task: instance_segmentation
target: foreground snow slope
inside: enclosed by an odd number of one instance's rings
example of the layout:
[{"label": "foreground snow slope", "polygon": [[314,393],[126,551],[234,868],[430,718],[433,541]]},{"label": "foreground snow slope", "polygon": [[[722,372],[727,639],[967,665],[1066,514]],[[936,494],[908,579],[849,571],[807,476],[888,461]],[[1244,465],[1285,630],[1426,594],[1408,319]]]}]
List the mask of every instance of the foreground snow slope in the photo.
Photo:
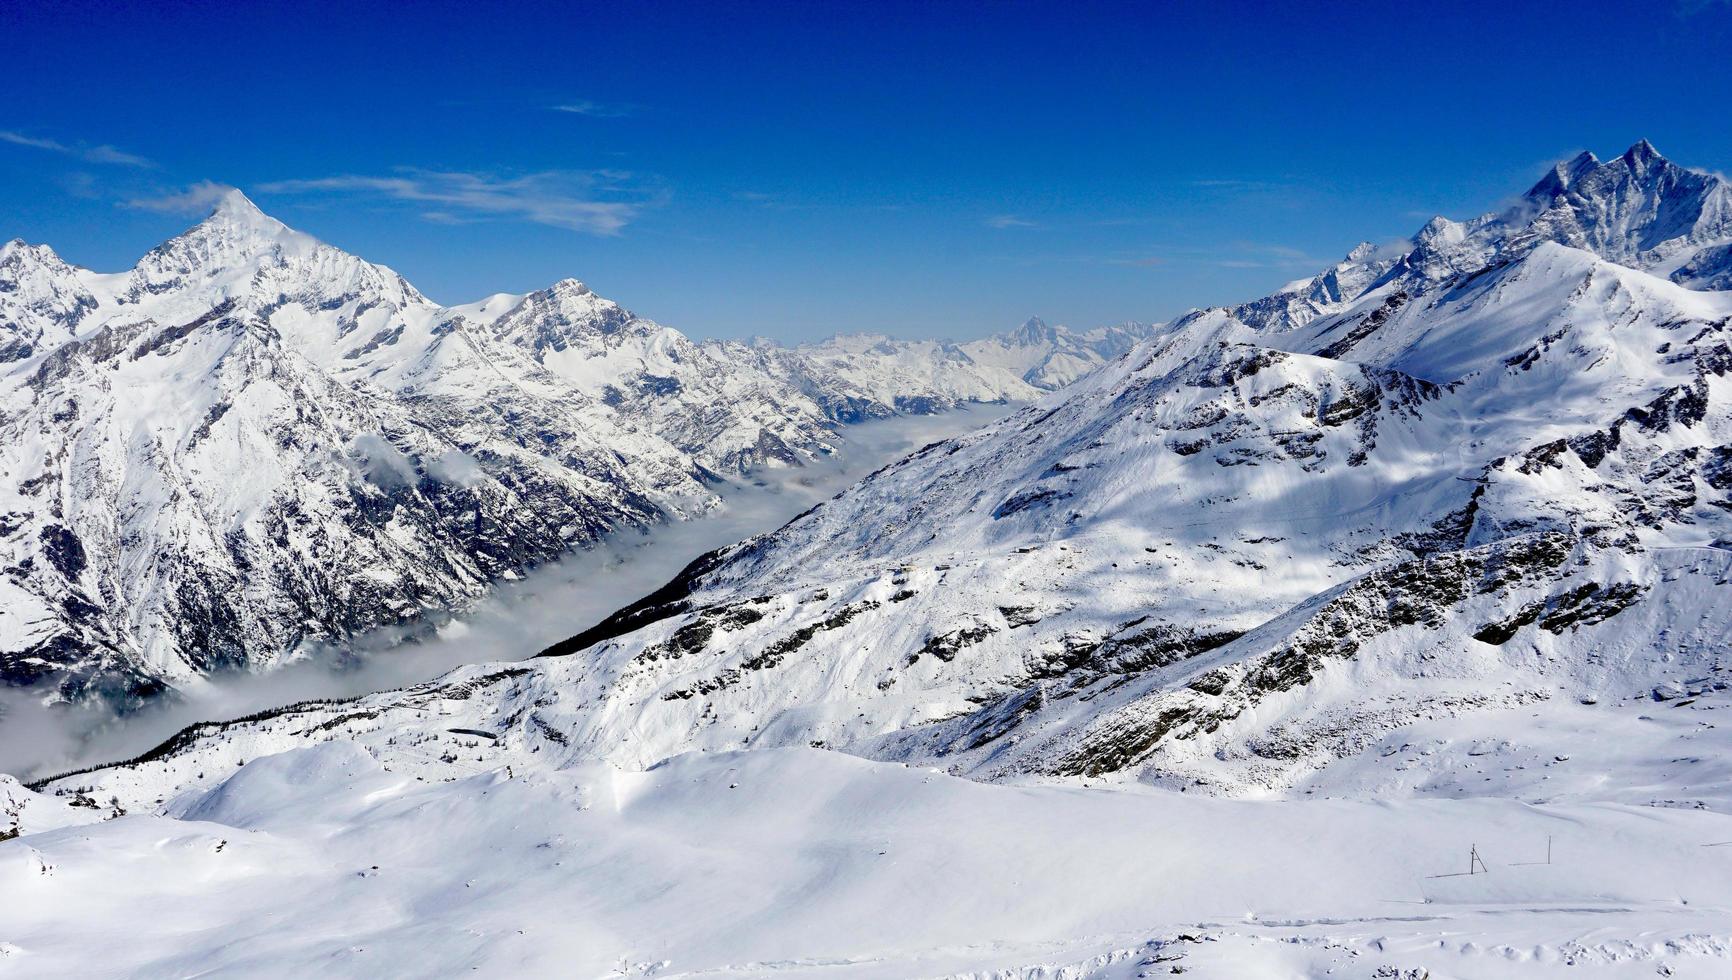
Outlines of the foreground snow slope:
[{"label": "foreground snow slope", "polygon": [[[155,816],[131,815],[0,843],[0,890],[11,900],[0,924],[0,976],[405,975],[905,978],[1166,975],[1177,965],[1201,977],[1301,976],[1402,977],[1715,977],[1732,970],[1732,849],[1701,846],[1732,838],[1732,819],[1718,813],[1598,805],[1534,807],[1507,800],[1253,803],[1172,794],[987,786],[924,770],[806,749],[686,756],[642,774],[594,764],[556,771],[503,769],[426,783],[339,740],[214,773]],[[1490,873],[1462,876],[1476,844]]]},{"label": "foreground snow slope", "polygon": [[0,683],[50,685],[64,698],[93,693],[128,703],[224,668],[270,666],[307,639],[333,639],[470,602],[494,582],[614,531],[704,514],[718,506],[719,475],[805,462],[845,447],[841,424],[903,412],[935,412],[967,402],[1030,398],[1082,369],[1077,350],[1099,363],[1113,347],[1105,334],[1077,339],[1060,328],[976,344],[986,353],[1014,350],[1024,371],[899,341],[852,353],[692,341],[568,280],[534,293],[443,308],[394,273],[288,228],[233,191],[207,220],[155,249],[127,273],[101,274],[70,266],[44,245],[0,244]]}]

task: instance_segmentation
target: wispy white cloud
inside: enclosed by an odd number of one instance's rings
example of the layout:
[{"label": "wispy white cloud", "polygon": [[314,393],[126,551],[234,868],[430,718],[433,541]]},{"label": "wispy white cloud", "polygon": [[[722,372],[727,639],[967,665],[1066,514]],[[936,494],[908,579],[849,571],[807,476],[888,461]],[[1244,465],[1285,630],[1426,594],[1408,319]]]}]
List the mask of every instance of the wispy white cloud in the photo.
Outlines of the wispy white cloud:
[{"label": "wispy white cloud", "polygon": [[1002,214],[989,217],[984,221],[987,226],[994,229],[1027,228],[1038,227],[1037,223],[1012,214]]},{"label": "wispy white cloud", "polygon": [[210,211],[234,187],[210,181],[200,181],[184,189],[151,196],[133,198],[123,202],[123,207],[169,214],[202,216]]},{"label": "wispy white cloud", "polygon": [[96,176],[86,171],[79,170],[70,172],[58,178],[57,183],[69,195],[76,198],[93,200],[102,198],[102,187]]},{"label": "wispy white cloud", "polygon": [[1316,269],[1325,267],[1337,260],[1315,256],[1301,249],[1276,243],[1237,241],[1220,248],[1200,250],[1199,257],[1221,268],[1246,269],[1260,268],[1281,269]]},{"label": "wispy white cloud", "polygon": [[1260,190],[1269,189],[1277,185],[1267,181],[1229,178],[1208,178],[1189,181],[1191,187],[1207,189],[1242,190]]},{"label": "wispy white cloud", "polygon": [[564,113],[580,115],[595,118],[620,118],[632,115],[637,111],[635,106],[620,104],[607,104],[584,99],[580,99],[550,106],[551,110]]},{"label": "wispy white cloud", "polygon": [[1320,263],[1326,260],[1311,256],[1303,250],[1279,244],[1246,242],[1238,242],[1233,246],[1248,252],[1266,255],[1272,259],[1293,262]]},{"label": "wispy white cloud", "polygon": [[1111,253],[1051,253],[996,256],[997,260],[1028,266],[1063,264],[1081,264],[1150,269],[1168,266],[1182,267],[1207,266],[1230,269],[1313,270],[1325,268],[1338,260],[1315,257],[1300,249],[1275,243],[1238,241],[1206,246],[1153,243],[1142,250]]},{"label": "wispy white cloud", "polygon": [[654,197],[635,182],[631,174],[615,171],[549,171],[506,177],[491,174],[406,169],[387,177],[343,175],[322,178],[287,180],[258,185],[260,193],[301,195],[334,194],[368,196],[434,206],[422,212],[423,220],[447,224],[486,220],[516,220],[602,235],[617,235]]},{"label": "wispy white cloud", "polygon": [[129,153],[107,144],[66,143],[50,138],[33,136],[9,130],[0,130],[0,142],[37,149],[77,158],[92,163],[109,164],[141,168],[154,168],[156,164],[144,157]]}]

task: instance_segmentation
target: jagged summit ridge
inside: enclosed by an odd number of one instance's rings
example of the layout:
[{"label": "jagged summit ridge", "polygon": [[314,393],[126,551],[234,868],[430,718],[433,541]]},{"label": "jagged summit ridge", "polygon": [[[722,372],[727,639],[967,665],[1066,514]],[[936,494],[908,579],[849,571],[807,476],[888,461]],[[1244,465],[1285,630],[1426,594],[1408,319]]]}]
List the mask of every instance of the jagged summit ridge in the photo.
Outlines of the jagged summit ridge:
[{"label": "jagged summit ridge", "polygon": [[1513,261],[1545,243],[1564,244],[1632,268],[1649,271],[1692,289],[1715,290],[1732,287],[1732,186],[1717,175],[1682,167],[1668,161],[1644,139],[1616,158],[1603,163],[1589,151],[1557,164],[1512,207],[1461,222],[1435,216],[1404,244],[1367,251],[1356,248],[1343,263],[1271,296],[1229,310],[1235,318],[1257,329],[1293,329],[1371,296],[1428,289],[1443,281]]}]

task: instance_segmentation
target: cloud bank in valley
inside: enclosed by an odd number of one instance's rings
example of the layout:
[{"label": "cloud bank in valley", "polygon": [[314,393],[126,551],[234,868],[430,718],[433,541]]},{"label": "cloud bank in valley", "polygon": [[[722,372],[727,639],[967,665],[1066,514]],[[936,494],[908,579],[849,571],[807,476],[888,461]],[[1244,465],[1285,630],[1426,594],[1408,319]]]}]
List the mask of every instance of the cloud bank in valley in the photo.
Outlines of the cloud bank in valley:
[{"label": "cloud bank in valley", "polygon": [[234,717],[301,700],[346,697],[427,681],[454,667],[470,663],[520,660],[597,622],[610,613],[662,585],[699,554],[775,528],[886,463],[928,443],[973,429],[1009,412],[1007,407],[984,405],[937,416],[902,417],[845,428],[841,453],[806,467],[767,469],[724,490],[725,506],[708,518],[665,525],[647,534],[626,533],[539,569],[519,581],[505,582],[474,608],[444,620],[372,631],[346,643],[311,645],[297,652],[294,661],[270,672],[217,675],[185,690],[181,696],[121,717],[95,707],[44,707],[40,692],[16,691],[0,694],[0,771],[28,778],[138,755],[191,723]]}]

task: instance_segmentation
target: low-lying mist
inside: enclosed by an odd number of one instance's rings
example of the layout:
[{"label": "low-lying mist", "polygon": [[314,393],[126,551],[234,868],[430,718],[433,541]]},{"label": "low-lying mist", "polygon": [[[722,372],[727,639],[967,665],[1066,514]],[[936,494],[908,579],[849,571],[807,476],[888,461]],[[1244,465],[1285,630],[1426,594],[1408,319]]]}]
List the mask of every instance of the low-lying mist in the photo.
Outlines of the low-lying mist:
[{"label": "low-lying mist", "polygon": [[804,467],[765,469],[723,489],[724,506],[706,518],[663,525],[647,533],[625,532],[497,587],[482,602],[445,622],[375,630],[341,645],[306,646],[275,670],[217,675],[137,711],[119,716],[98,706],[44,706],[39,692],[0,692],[0,771],[26,779],[138,755],[191,723],[230,718],[302,700],[345,697],[422,682],[463,664],[523,659],[597,622],[610,613],[662,585],[699,554],[775,528],[885,464],[931,442],[974,429],[1008,413],[1013,407],[983,405],[935,416],[899,417],[845,428],[842,448],[835,456]]}]

